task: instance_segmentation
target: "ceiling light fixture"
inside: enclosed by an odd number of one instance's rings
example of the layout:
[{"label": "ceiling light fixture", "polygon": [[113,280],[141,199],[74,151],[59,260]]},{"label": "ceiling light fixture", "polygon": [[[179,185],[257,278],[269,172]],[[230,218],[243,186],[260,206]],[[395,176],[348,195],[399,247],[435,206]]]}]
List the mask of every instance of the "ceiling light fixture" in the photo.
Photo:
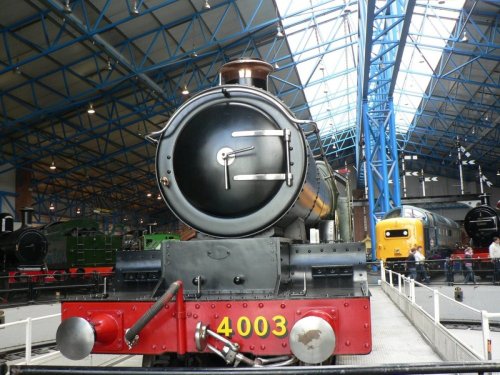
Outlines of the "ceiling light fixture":
[{"label": "ceiling light fixture", "polygon": [[108,71],[112,71],[112,68],[111,61],[108,57],[107,61],[106,68]]},{"label": "ceiling light fixture", "polygon": [[89,103],[89,108],[88,106],[87,113],[90,114],[94,114],[95,112],[95,110],[92,103]]},{"label": "ceiling light fixture", "polygon": [[160,194],[157,195],[157,200],[161,200],[162,199]]},{"label": "ceiling light fixture", "polygon": [[278,38],[283,38],[284,36],[284,34],[281,28],[282,27],[278,25],[277,27],[277,31],[276,36]]},{"label": "ceiling light fixture", "polygon": [[70,4],[70,0],[66,0],[64,4],[64,5],[63,9],[64,13],[68,14],[72,13],[72,10]]},{"label": "ceiling light fixture", "polygon": [[49,208],[50,211],[54,211],[55,210],[55,206],[51,201]]},{"label": "ceiling light fixture", "polygon": [[51,165],[50,165],[49,169],[52,170],[56,170],[56,168],[54,160],[52,159]]},{"label": "ceiling light fixture", "polygon": [[149,191],[147,194],[147,197],[151,197],[152,195],[151,191],[150,193]]},{"label": "ceiling light fixture", "polygon": [[77,215],[81,214],[81,211],[79,207],[76,209],[76,213]]},{"label": "ceiling light fixture", "polygon": [[139,11],[137,1],[133,1],[132,10],[131,8],[130,15],[133,16],[138,16],[140,12]]},{"label": "ceiling light fixture", "polygon": [[498,170],[497,171],[496,175],[499,176],[500,176],[500,169]]},{"label": "ceiling light fixture", "polygon": [[280,68],[279,64],[276,62],[274,64],[274,69],[276,70]]},{"label": "ceiling light fixture", "polygon": [[468,38],[466,31],[465,32],[464,30],[463,35],[460,41],[461,42],[468,42],[469,39]]},{"label": "ceiling light fixture", "polygon": [[199,57],[198,56],[198,55],[196,51],[192,51],[194,52],[191,52],[190,57],[193,58]]},{"label": "ceiling light fixture", "polygon": [[209,10],[211,7],[208,1],[209,0],[205,0],[205,2],[203,6],[204,11],[205,10]]},{"label": "ceiling light fixture", "polygon": [[184,85],[184,86],[181,92],[183,96],[184,95],[188,95],[190,93],[187,87],[187,85]]}]

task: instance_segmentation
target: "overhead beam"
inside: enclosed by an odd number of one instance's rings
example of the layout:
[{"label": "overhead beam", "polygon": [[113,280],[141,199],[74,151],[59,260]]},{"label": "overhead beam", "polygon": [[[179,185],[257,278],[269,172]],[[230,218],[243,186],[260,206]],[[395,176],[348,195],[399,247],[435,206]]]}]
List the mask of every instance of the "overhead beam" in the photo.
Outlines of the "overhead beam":
[{"label": "overhead beam", "polygon": [[[400,205],[399,166],[398,150],[396,137],[393,94],[416,0],[389,0],[382,2],[369,0],[358,2],[360,18],[359,33],[359,51],[358,80],[359,88],[357,130],[357,148],[358,185],[364,185],[369,204],[370,236],[372,240],[372,258],[375,259],[376,242],[375,231],[375,223],[392,208]],[[389,184],[390,179],[393,183]]]}]

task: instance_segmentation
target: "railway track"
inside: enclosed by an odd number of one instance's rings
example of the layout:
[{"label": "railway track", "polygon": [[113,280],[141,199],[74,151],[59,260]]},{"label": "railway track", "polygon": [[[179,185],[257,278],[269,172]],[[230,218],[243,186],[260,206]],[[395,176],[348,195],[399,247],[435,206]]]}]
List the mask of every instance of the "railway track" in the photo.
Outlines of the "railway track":
[{"label": "railway track", "polygon": [[[10,348],[4,351],[0,351],[0,363],[4,362],[8,362],[17,361],[25,358],[25,347],[18,347],[16,348]],[[50,342],[34,345],[32,348],[32,357],[35,357],[41,355],[47,354],[54,351],[57,351],[55,340]]]},{"label": "railway track", "polygon": [[[8,374],[8,367],[14,364],[25,360],[25,348],[18,347],[20,348],[11,349],[0,352],[0,374]],[[31,358],[31,363],[33,364],[37,362],[37,357],[44,356],[51,353],[54,353],[50,360],[50,365],[57,364],[59,357],[63,357],[59,352],[56,343],[53,341],[34,346],[32,349]],[[97,367],[115,367],[137,356],[135,355],[97,355],[98,358],[94,358],[92,361]],[[39,363],[43,366],[43,361]]]}]

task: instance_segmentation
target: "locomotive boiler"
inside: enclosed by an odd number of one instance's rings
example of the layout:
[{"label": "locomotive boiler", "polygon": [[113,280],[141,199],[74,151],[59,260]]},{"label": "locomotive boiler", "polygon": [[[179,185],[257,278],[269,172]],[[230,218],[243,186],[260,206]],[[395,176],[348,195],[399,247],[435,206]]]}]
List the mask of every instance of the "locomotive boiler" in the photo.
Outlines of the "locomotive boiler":
[{"label": "locomotive boiler", "polygon": [[[144,366],[217,366],[221,364],[255,366],[282,366],[295,363],[318,364],[330,363],[336,354],[368,354],[371,350],[370,294],[367,285],[365,249],[362,243],[334,242],[335,187],[329,165],[317,163],[309,147],[303,128],[314,129],[313,124],[295,118],[286,106],[265,89],[273,66],[260,60],[240,59],[225,64],[220,71],[220,85],[206,90],[190,98],[175,112],[162,130],[148,137],[157,145],[156,172],[160,193],[170,209],[181,221],[200,232],[192,241],[162,241],[161,249],[144,252],[122,252],[117,255],[115,286],[117,300],[63,302],[62,321],[57,333],[57,342],[63,354],[72,359],[82,358],[91,353],[124,353],[144,355]],[[311,229],[321,231],[322,242],[309,241],[308,234]]]},{"label": "locomotive boiler", "polygon": [[5,271],[16,270],[22,268],[31,268],[36,267],[40,268],[44,264],[47,253],[47,241],[45,236],[37,229],[31,227],[32,219],[32,208],[25,208],[21,210],[22,212],[22,226],[18,230],[14,230],[14,220],[12,215],[5,213],[0,214],[0,221],[1,225],[0,232],[0,253],[1,271]]}]

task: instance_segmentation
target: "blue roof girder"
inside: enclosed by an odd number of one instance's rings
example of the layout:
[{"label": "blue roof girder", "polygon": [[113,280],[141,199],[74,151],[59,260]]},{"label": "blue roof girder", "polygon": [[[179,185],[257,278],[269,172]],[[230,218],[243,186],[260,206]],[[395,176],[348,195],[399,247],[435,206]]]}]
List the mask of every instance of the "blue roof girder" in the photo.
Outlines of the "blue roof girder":
[{"label": "blue roof girder", "polygon": [[[359,93],[358,104],[357,153],[358,186],[366,179],[368,191],[370,234],[373,246],[372,256],[375,260],[376,239],[375,234],[375,222],[393,207],[400,205],[399,170],[399,162],[395,128],[394,109],[392,97],[407,37],[415,1],[391,0],[379,3],[374,0],[368,0],[366,4],[358,1],[360,18],[359,69],[358,77]],[[360,145],[364,144],[364,159]],[[390,187],[389,180],[394,181]]]},{"label": "blue roof girder", "polygon": [[[436,136],[437,140],[433,146],[429,146],[425,139],[434,136],[427,132],[421,133],[416,131],[411,140],[407,141],[405,151],[412,151],[426,149],[431,150],[427,153],[423,153],[423,151],[418,151],[418,153],[429,158],[437,158],[438,160],[450,158],[449,153],[454,154],[454,150],[456,149],[456,143],[448,138],[446,138],[446,145],[441,141],[443,132],[437,132]],[[484,164],[484,168],[490,168],[492,171],[497,169],[496,163],[482,163],[481,160],[486,154],[494,160],[495,158],[495,154],[500,157],[500,151],[495,151],[491,154],[490,149],[495,150],[495,146],[500,142],[500,130],[494,129],[491,139],[487,141],[483,141],[482,138],[480,143],[475,144],[474,141],[479,141],[479,139],[472,136],[469,136],[468,142],[462,139],[462,145],[471,152],[471,159],[476,160],[476,163]],[[411,144],[414,148],[408,148]],[[453,132],[449,135],[455,135]]]},{"label": "blue roof girder", "polygon": [[[459,98],[451,96],[442,96],[437,94],[429,95],[425,93],[421,95],[407,91],[395,90],[395,93],[404,94],[410,97],[421,98],[426,101],[431,101],[438,102],[442,104],[447,103],[476,110],[476,111],[493,112],[500,112],[500,108],[496,105],[493,104],[483,103],[484,97],[474,100],[472,98],[466,99]],[[415,113],[414,112],[403,107],[398,109],[398,111],[411,113]]]},{"label": "blue roof girder", "polygon": [[[108,85],[101,85],[96,88],[101,90],[106,88],[106,86],[112,85],[116,83],[116,81],[110,81],[109,80]],[[125,80],[129,79],[132,75],[128,75],[121,78],[121,79]],[[148,68],[150,69],[144,69],[144,72],[152,71],[150,70],[153,68]],[[39,113],[33,113],[33,116],[35,116],[39,115]],[[97,32],[97,29],[94,29],[94,32]],[[91,92],[87,93],[85,94],[91,94]],[[275,21],[271,21],[271,25],[273,22]],[[224,3],[220,4],[223,5],[224,5]],[[136,37],[139,38],[140,36]],[[161,67],[161,65],[158,66]],[[80,96],[82,96],[81,93]],[[230,3],[225,3],[228,4]],[[89,90],[92,91],[94,90]],[[165,27],[164,25],[163,27]],[[57,110],[56,108],[55,110]]]},{"label": "blue roof girder", "polygon": [[[42,78],[68,68],[68,67],[79,63],[90,58],[96,58],[96,55],[103,55],[102,60],[105,61],[111,51],[114,56],[117,52],[117,48],[121,46],[126,49],[123,45],[127,46],[135,40],[134,38],[129,39],[122,43],[116,48],[108,44],[101,38],[97,35],[99,31],[95,30],[89,30],[85,31],[84,25],[78,22],[78,20],[73,20],[75,24],[79,27],[81,32],[85,33],[86,37],[92,39],[105,46],[106,54],[99,52],[91,54],[91,56],[86,56],[58,70],[49,72],[36,78]],[[116,80],[109,80],[98,85],[94,88],[85,93],[79,93],[79,97],[90,95],[94,90],[102,90],[119,82],[130,78],[134,76],[140,76],[146,73],[163,67],[167,64],[171,62],[175,63],[175,60],[182,56],[188,58],[190,51],[183,52],[159,64],[152,65],[146,68],[140,67],[134,69],[129,66],[131,72]],[[216,47],[218,44],[231,39],[237,34],[244,35],[254,32],[268,26],[275,24],[277,19],[272,19],[256,26],[252,28],[246,28],[240,32],[231,35],[221,40],[211,43]],[[53,0],[44,0],[60,12],[62,12],[62,5]],[[156,91],[161,92],[160,88],[152,84],[148,76],[142,76],[146,83]],[[234,5],[234,1],[228,1],[217,4],[213,9],[218,7]],[[65,103],[55,107],[62,108],[69,103]],[[158,29],[163,30],[167,26],[163,25]],[[193,20],[192,16],[185,19]],[[119,52],[115,57],[120,58]],[[181,21],[177,21],[171,24],[176,24]],[[202,48],[207,48],[207,46],[203,46]],[[157,31],[156,28],[153,32]],[[73,94],[72,99],[75,97]],[[210,39],[214,39],[212,36]],[[135,38],[141,37],[142,35]],[[36,115],[39,116],[38,112]]]},{"label": "blue roof girder", "polygon": [[[498,35],[499,15],[497,14],[492,17],[490,23],[481,25],[487,32],[482,33],[472,14],[472,10],[465,8],[460,11],[460,19],[455,29],[455,38],[450,39],[435,74],[432,78],[419,110],[414,119],[414,123],[425,124],[432,128],[437,126],[445,130],[437,135],[438,143],[449,142],[449,133],[475,140],[474,130],[483,132],[481,144],[476,143],[475,149],[489,146],[484,131],[495,133],[489,126],[493,126],[493,122],[485,122],[482,118],[484,114],[489,114],[492,118],[498,111],[498,86],[496,81],[484,66],[483,61],[478,60],[477,56],[489,53],[499,48],[498,38],[494,35]],[[448,95],[448,100],[443,101],[442,98],[435,99],[435,87],[451,94],[460,90],[461,99],[456,98],[452,95]],[[471,58],[464,63],[461,48],[465,44],[476,47],[471,53]],[[495,163],[495,159],[490,157],[485,152],[481,154],[479,162],[488,164]],[[444,118],[442,114],[448,105],[454,108],[456,116],[448,116]],[[474,33],[468,32],[468,42],[460,41],[463,30],[471,31],[470,26],[474,27]],[[473,67],[482,71],[483,81],[478,81],[476,76],[472,77]],[[429,103],[442,102],[442,107],[438,109],[434,106],[429,109]],[[449,75],[455,75],[453,86],[449,87]],[[481,119],[477,119],[477,114],[471,118],[471,112],[482,112]],[[497,147],[491,146],[489,153],[492,157]],[[409,128],[412,135],[416,128],[413,126]],[[476,39],[478,34],[482,40]],[[417,48],[424,48],[422,45]]]},{"label": "blue roof girder", "polygon": [[[447,76],[442,76],[435,74],[429,75],[421,72],[406,70],[401,70],[401,72],[406,73],[410,73],[416,75],[425,76],[429,76],[433,79],[441,79],[446,81],[455,82],[463,85],[468,84],[476,86],[479,86],[483,88],[489,88],[493,90],[497,89],[498,85],[493,82],[489,83],[478,81],[473,80],[469,78],[470,79],[460,79]],[[490,79],[494,79],[489,75],[485,76]],[[491,92],[494,94],[494,91]]]},{"label": "blue roof girder", "polygon": [[[162,114],[172,108],[165,107],[163,102],[154,100],[153,104],[149,104],[146,108],[139,103],[135,106],[129,104],[121,101],[117,98],[111,96],[108,102],[104,103],[104,107],[115,106],[117,102],[122,106],[130,106],[131,113],[122,114],[116,118],[103,118],[103,123],[92,126],[92,129],[84,127],[77,123],[74,123],[63,117],[57,119],[60,123],[78,131],[78,141],[55,137],[48,134],[46,138],[50,143],[37,148],[37,152],[47,151],[48,156],[58,151],[57,146],[61,145],[60,152],[65,149],[69,140],[76,146],[86,143],[90,140],[99,138],[103,135],[95,132],[99,130],[103,130],[113,124],[113,130],[125,129],[128,127],[137,123],[137,115],[140,120],[146,120],[151,116],[157,114]],[[19,167],[23,166],[23,159],[30,155],[30,146],[26,148],[27,154],[17,154],[15,159],[6,159],[5,162],[13,163],[14,167]],[[86,117],[88,116],[85,112],[80,112],[76,115],[80,118],[82,116]],[[100,118],[99,112],[91,117],[94,121]],[[28,129],[26,136],[33,134],[35,129]],[[132,121],[116,124],[131,117]],[[11,146],[18,147],[23,143],[18,144],[14,142]],[[153,110],[150,108],[157,108],[159,105],[159,109]],[[148,99],[147,103],[152,103]],[[144,116],[146,112],[149,116]],[[86,133],[90,136],[85,137]],[[40,134],[37,130],[36,134]]]},{"label": "blue roof girder", "polygon": [[[100,23],[104,19],[110,4],[113,0],[107,0],[95,21],[94,26],[90,26],[88,17],[85,17],[88,33],[78,36],[73,36],[69,41],[59,43],[60,33],[57,34],[55,38],[44,43],[36,46],[35,50],[42,52],[34,56],[22,58],[17,61],[8,61],[4,70],[0,70],[0,74],[13,70],[35,60],[48,55],[73,44],[86,40],[89,35],[103,33],[112,29],[124,23],[136,18],[129,14],[123,18],[99,27]],[[2,33],[8,33],[21,42],[26,43],[33,47],[33,42],[17,34],[14,30],[21,29],[25,25],[34,25],[37,19],[43,19],[50,15],[55,10],[41,9],[37,15],[30,16],[2,29]],[[165,0],[156,5],[141,9],[141,15],[150,14],[177,1],[178,0]],[[84,13],[89,13],[84,9],[89,6],[88,2],[81,0],[72,0],[71,4],[73,12],[80,10]],[[63,16],[61,28],[62,30],[66,29],[68,21]],[[42,21],[42,32],[46,35],[50,35],[44,29],[45,27]],[[6,51],[10,50],[8,40],[5,44]],[[52,9],[61,10],[62,3]],[[46,4],[50,5],[52,4],[46,1]]]}]

